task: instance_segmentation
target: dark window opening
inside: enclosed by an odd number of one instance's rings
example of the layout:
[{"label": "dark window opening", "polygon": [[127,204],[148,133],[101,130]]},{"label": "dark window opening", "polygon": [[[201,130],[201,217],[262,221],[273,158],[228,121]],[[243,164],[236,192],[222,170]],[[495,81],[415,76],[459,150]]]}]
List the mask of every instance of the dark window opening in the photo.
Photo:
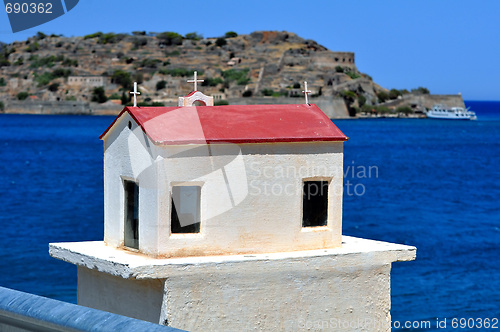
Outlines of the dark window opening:
[{"label": "dark window opening", "polygon": [[306,227],[327,226],[328,195],[328,181],[305,181],[303,185],[303,216],[302,227]]},{"label": "dark window opening", "polygon": [[124,180],[125,202],[125,214],[124,237],[124,245],[130,248],[139,249],[139,188],[136,182]]},{"label": "dark window opening", "polygon": [[201,187],[197,186],[172,186],[171,231],[171,233],[200,233],[200,201]]}]

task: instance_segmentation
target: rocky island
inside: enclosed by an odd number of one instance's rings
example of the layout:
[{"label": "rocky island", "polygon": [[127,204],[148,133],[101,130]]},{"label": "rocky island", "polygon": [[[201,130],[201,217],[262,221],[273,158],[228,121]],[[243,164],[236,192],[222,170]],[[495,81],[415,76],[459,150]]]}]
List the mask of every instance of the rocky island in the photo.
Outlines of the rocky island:
[{"label": "rocky island", "polygon": [[353,52],[332,51],[312,40],[306,40],[291,32],[259,31],[246,35],[240,35],[231,31],[220,37],[206,38],[196,33],[189,33],[184,36],[174,32],[151,33],[136,31],[129,34],[103,33],[99,32],[82,37],[49,36],[40,32],[24,41],[0,45],[0,112],[10,113],[59,114],[117,114],[130,100],[130,91],[134,81],[139,83],[141,105],[175,106],[178,97],[188,94],[192,88],[187,82],[196,70],[203,81],[199,89],[215,98],[216,104],[294,104],[303,102],[304,81],[308,82],[311,103],[315,103],[331,118],[384,115],[397,116],[417,116],[437,102],[455,106],[464,106],[461,95],[430,95],[428,89],[420,87],[410,91],[384,88],[374,82],[369,75],[358,70]]}]

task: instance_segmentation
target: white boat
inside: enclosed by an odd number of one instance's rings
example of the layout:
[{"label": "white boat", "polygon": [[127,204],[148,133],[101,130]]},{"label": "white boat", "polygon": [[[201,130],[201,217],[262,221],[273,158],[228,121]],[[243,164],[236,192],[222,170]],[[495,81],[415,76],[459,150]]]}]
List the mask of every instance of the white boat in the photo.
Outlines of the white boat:
[{"label": "white boat", "polygon": [[440,119],[463,120],[477,120],[477,116],[476,116],[475,112],[469,110],[469,108],[466,109],[462,107],[448,107],[445,105],[439,104],[435,104],[432,109],[427,111],[426,114],[428,118]]}]

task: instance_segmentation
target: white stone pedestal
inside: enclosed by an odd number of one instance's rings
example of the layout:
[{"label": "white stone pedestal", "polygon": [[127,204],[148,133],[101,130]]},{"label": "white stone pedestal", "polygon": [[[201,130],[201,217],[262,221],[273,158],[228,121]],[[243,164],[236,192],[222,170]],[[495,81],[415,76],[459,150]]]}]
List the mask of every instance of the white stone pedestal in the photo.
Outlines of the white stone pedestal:
[{"label": "white stone pedestal", "polygon": [[342,248],[265,254],[156,259],[132,252],[107,246],[102,242],[87,242],[50,244],[50,256],[78,265],[78,304],[191,331],[206,331],[279,330],[294,331],[302,329],[317,330],[340,328],[347,330],[374,331],[390,331],[390,271],[392,262],[413,260],[416,256],[416,247],[407,246],[343,236]]}]

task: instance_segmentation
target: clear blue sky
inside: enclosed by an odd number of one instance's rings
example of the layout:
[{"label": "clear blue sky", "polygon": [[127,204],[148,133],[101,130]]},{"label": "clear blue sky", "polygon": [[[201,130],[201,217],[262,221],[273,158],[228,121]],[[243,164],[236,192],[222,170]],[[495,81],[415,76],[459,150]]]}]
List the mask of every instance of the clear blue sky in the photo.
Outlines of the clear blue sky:
[{"label": "clear blue sky", "polygon": [[220,36],[229,30],[244,34],[259,30],[287,30],[307,39],[313,39],[333,51],[355,51],[358,69],[372,76],[374,81],[387,88],[409,89],[422,86],[437,94],[454,94],[461,92],[465,100],[500,100],[500,0],[466,1],[454,0],[352,0],[298,1],[294,0],[280,1],[267,0],[237,1],[233,0],[201,1],[196,0],[186,1],[159,0],[141,1],[117,0],[80,0],[79,4],[71,11],[59,18],[29,30],[13,34],[4,10],[0,15],[0,41],[7,42],[23,40],[39,31],[67,36],[81,36],[98,31],[107,32],[130,32],[136,30],[145,30],[149,32],[174,31],[183,34],[196,31],[206,37]]}]

